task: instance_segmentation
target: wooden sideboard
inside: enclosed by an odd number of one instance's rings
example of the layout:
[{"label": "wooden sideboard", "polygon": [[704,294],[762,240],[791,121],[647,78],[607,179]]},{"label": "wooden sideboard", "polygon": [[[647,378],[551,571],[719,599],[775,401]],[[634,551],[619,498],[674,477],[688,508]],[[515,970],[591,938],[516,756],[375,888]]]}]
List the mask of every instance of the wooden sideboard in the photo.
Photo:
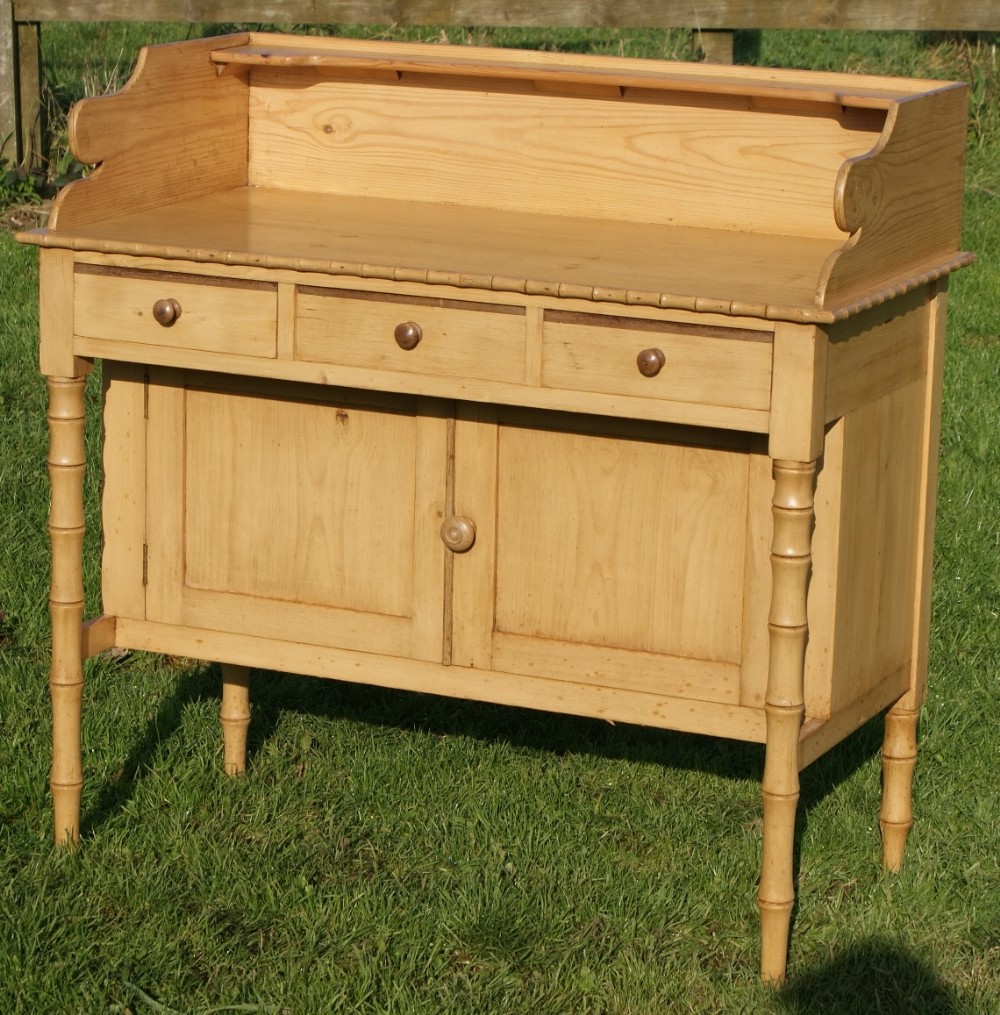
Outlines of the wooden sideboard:
[{"label": "wooden sideboard", "polygon": [[[793,896],[793,838],[800,769],[884,709],[883,863],[898,870],[909,826],[917,716],[924,696],[946,276],[972,259],[959,250],[967,88],[960,84],[537,53],[247,34],[146,49],[122,92],[76,105],[69,126],[76,157],[99,168],[61,193],[47,229],[20,237],[41,247],[41,368],[50,384],[55,836],[62,843],[79,836],[82,660],[113,645],[220,661],[225,770],[243,771],[249,713],[247,667],[283,670],[760,742],[765,746],[761,974],[783,980]],[[84,623],[82,573],[83,381],[95,358],[104,361],[103,614]]]}]

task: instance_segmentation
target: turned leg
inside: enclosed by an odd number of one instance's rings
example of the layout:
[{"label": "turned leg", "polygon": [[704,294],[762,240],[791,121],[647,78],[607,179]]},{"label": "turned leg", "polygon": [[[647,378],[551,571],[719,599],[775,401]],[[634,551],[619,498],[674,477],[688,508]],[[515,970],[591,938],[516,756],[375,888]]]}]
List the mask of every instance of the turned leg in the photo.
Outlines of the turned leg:
[{"label": "turned leg", "polygon": [[762,792],[764,818],[762,867],[758,899],[761,921],[761,978],[780,985],[785,977],[791,915],[795,897],[793,875],[794,828],[799,791],[799,735],[804,712],[804,660],[808,632],[806,606],[811,557],[815,463],[774,462],[773,537],[771,552],[772,590],[769,623],[770,643],[768,680],[765,701],[766,727],[766,750]]},{"label": "turned leg", "polygon": [[250,719],[249,688],[248,683],[249,671],[247,667],[228,664],[222,664],[222,699],[220,715],[223,736],[224,756],[224,770],[227,775],[236,775],[245,772],[246,762],[247,735]]},{"label": "turned leg", "polygon": [[83,484],[85,465],[84,438],[84,377],[60,378],[48,377],[49,402],[48,419],[50,439],[48,462],[51,485],[49,524],[52,558],[50,608],[52,627],[52,649],[50,684],[53,718],[53,747],[50,783],[53,801],[55,842],[60,845],[73,845],[78,841],[80,808],[83,781],[81,755],[81,714],[83,683],[82,646],[83,595],[82,562],[84,527]]},{"label": "turned leg", "polygon": [[911,799],[912,783],[917,754],[917,711],[900,708],[898,703],[886,714],[882,758],[882,801],[879,816],[879,822],[882,836],[883,866],[885,870],[897,873],[901,870],[908,833],[913,824]]}]

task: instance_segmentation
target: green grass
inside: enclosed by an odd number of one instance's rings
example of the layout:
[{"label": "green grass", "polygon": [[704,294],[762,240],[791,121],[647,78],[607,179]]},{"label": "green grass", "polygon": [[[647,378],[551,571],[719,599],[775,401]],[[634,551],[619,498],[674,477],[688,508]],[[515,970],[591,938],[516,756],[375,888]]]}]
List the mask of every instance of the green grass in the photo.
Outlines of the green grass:
[{"label": "green grass", "polygon": [[[88,664],[83,846],[75,855],[52,850],[48,799],[47,574],[44,396],[35,365],[37,284],[34,253],[0,234],[0,1008],[4,1013],[209,1011],[527,1013],[989,1013],[1000,1010],[1000,675],[1000,397],[1000,78],[994,41],[771,32],[740,35],[740,54],[761,63],[969,78],[973,82],[965,245],[980,254],[978,265],[954,277],[947,353],[929,691],[914,795],[917,820],[901,876],[881,874],[877,830],[879,725],[872,723],[803,773],[798,892],[788,987],[776,995],[757,984],[755,879],[759,864],[761,751],[751,746],[289,676],[256,679],[250,773],[244,780],[221,778],[216,669],[144,654]],[[118,82],[138,43],[189,33],[181,26],[113,25],[46,28],[46,69],[59,101]],[[679,55],[687,44],[682,34],[464,31],[449,33],[461,41],[548,45],[642,55]],[[97,476],[90,470],[86,587],[89,612],[98,610]],[[98,454],[96,377],[89,387],[91,454]]]}]

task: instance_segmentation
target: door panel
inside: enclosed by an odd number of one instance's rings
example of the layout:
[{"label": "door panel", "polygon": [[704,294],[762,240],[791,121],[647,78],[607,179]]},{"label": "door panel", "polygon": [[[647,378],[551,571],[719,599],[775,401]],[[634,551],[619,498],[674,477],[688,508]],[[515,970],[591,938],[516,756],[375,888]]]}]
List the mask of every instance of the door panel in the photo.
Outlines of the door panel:
[{"label": "door panel", "polygon": [[[303,402],[261,397],[253,392],[219,399],[217,392],[188,389],[185,424],[185,577],[187,586],[274,599],[335,606],[386,615],[407,616],[412,598],[412,570],[396,565],[390,582],[372,562],[406,560],[413,539],[414,507],[412,499],[388,497],[385,492],[415,489],[415,428],[412,414],[327,405],[304,406]],[[220,461],[220,448],[232,449],[226,459]]]},{"label": "door panel", "polygon": [[443,550],[436,534],[443,511],[447,467],[447,425],[438,404],[428,401],[246,379],[223,378],[164,370],[151,373],[148,497],[149,619],[429,659],[441,658]]},{"label": "door panel", "polygon": [[[496,559],[490,602],[465,596],[461,582],[475,567],[455,569],[455,660],[518,673],[545,673],[559,678],[738,704],[742,648],[750,461],[748,437],[714,434],[715,443],[706,443],[705,433],[684,428],[587,421],[572,417],[501,410],[494,440],[495,512],[490,547],[474,546],[467,556],[482,552]],[[490,427],[488,422],[459,421],[456,443],[456,502],[470,500],[464,480],[476,466],[462,448],[491,446],[483,437],[463,436],[462,427]],[[490,650],[462,651],[464,631],[489,630]],[[491,509],[484,499],[466,509],[484,515]],[[478,615],[461,615],[462,603],[472,603]]]}]

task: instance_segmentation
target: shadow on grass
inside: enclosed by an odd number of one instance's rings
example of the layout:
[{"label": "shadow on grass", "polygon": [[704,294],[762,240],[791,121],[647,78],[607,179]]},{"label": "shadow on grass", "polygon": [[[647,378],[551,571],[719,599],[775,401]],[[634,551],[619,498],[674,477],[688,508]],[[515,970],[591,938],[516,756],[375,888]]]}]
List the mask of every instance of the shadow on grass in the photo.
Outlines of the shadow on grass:
[{"label": "shadow on grass", "polygon": [[969,1009],[957,992],[942,981],[931,967],[900,946],[880,941],[869,941],[855,946],[822,966],[796,977],[776,996],[779,1006],[796,1015],[869,1015],[876,1012],[882,1015],[961,1015]]},{"label": "shadow on grass", "polygon": [[[759,744],[502,705],[285,674],[255,671],[251,679],[253,710],[250,735],[250,753],[273,733],[282,711],[289,710],[439,736],[466,737],[544,754],[581,755],[653,765],[665,770],[700,772],[730,781],[762,781],[765,749]],[[873,719],[828,751],[800,774],[800,799],[796,814],[792,876],[798,879],[802,846],[811,810],[839,785],[879,756],[884,727],[880,716]],[[870,796],[873,818],[878,808],[880,788],[878,773],[873,772]],[[792,928],[793,940],[798,901],[796,897]],[[879,844],[872,842],[873,856]]]},{"label": "shadow on grass", "polygon": [[[527,709],[280,673],[253,671],[251,678],[252,715],[248,746],[248,763],[273,734],[283,712],[291,710],[319,716],[447,736],[466,737],[554,755],[575,754],[653,764],[663,768],[701,772],[732,780],[761,779],[764,754],[762,745]],[[221,677],[218,665],[204,664],[179,672],[175,690],[161,702],[113,779],[106,784],[83,818],[83,831],[91,831],[124,806],[166,742],[180,728],[186,705],[206,699],[220,699]],[[882,734],[881,721],[875,718],[802,772],[796,839],[800,842],[809,810],[838,785],[878,754]],[[872,786],[873,805],[879,788]]]},{"label": "shadow on grass", "polygon": [[88,836],[128,803],[145,774],[152,768],[164,745],[181,728],[185,709],[190,704],[207,699],[219,699],[221,695],[221,675],[218,667],[206,663],[189,668],[179,669],[175,690],[162,700],[154,715],[147,722],[145,728],[130,750],[123,764],[101,788],[96,801],[86,808],[81,817],[81,835]]},{"label": "shadow on grass", "polygon": [[762,31],[757,29],[734,30],[733,37],[733,63],[739,65],[755,65],[759,63],[762,50]]},{"label": "shadow on grass", "polygon": [[[555,755],[576,754],[654,764],[666,768],[701,772],[732,780],[761,779],[765,752],[760,744],[529,709],[285,674],[254,671],[251,680],[252,701],[251,744],[262,742],[272,732],[282,711],[289,710],[442,736],[462,736]],[[835,787],[878,755],[882,740],[882,718],[874,718],[801,772],[801,807],[808,809],[820,801]]]}]

